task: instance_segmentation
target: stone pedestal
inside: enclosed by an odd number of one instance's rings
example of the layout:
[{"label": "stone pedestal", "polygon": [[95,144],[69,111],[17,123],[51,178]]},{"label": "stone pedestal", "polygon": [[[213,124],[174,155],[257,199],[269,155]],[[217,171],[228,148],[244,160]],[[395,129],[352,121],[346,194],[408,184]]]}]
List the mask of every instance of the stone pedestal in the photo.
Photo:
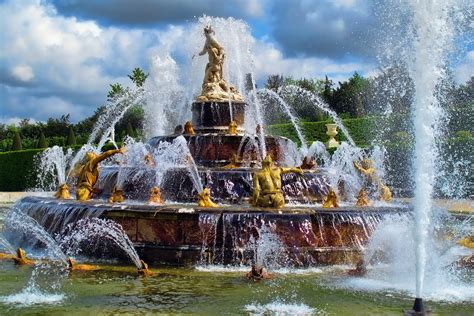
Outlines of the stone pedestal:
[{"label": "stone pedestal", "polygon": [[243,132],[244,116],[246,104],[243,102],[221,102],[208,101],[204,102],[194,102],[192,105],[192,124],[197,133],[206,133],[227,132],[230,123],[233,119],[237,124],[237,129],[239,132]]}]

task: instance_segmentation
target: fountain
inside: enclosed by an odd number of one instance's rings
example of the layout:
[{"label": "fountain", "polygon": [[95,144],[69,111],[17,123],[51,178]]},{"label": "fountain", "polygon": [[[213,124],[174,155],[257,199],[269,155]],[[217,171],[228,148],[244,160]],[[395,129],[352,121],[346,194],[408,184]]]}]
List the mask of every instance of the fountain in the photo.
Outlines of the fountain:
[{"label": "fountain", "polygon": [[[254,131],[245,129],[248,106],[240,92],[224,79],[226,54],[210,26],[205,26],[205,46],[198,56],[207,55],[208,59],[200,92],[191,106],[192,119],[184,124],[184,130],[176,127],[174,135],[152,137],[146,145],[127,140],[125,148],[111,150],[101,154],[90,144],[72,160],[71,166],[81,163],[74,182],[74,173],[69,172],[68,183],[78,200],[70,199],[59,191],[57,197],[62,199],[27,197],[18,202],[17,208],[34,218],[51,234],[59,234],[70,225],[78,225],[84,220],[96,217],[114,222],[122,227],[137,254],[131,260],[140,268],[140,258],[149,264],[190,265],[200,262],[227,264],[252,263],[251,250],[239,252],[253,238],[258,238],[262,223],[255,226],[258,231],[252,232],[253,222],[272,223],[267,227],[280,241],[282,246],[288,250],[288,264],[298,266],[359,262],[374,224],[386,215],[409,212],[409,206],[397,203],[370,206],[366,203],[356,205],[357,193],[364,192],[359,180],[350,180],[359,177],[353,160],[361,160],[362,154],[349,144],[343,143],[334,155],[338,159],[331,162],[328,154],[316,145],[308,148],[296,118],[281,97],[269,90],[252,91],[248,96],[254,103],[261,96],[276,100],[294,123],[302,144],[302,149],[293,160],[296,166],[287,166],[287,149],[293,146],[291,141],[283,137],[265,135],[261,125]],[[121,116],[133,100],[140,99],[143,91],[130,92],[120,97],[116,104],[109,106],[105,117]],[[203,219],[213,217],[211,227],[213,239],[203,240]],[[113,137],[113,123],[104,125],[99,147],[108,138]],[[327,167],[316,167],[316,160],[306,155],[320,155],[327,163]],[[366,188],[371,199],[378,200],[379,195]],[[100,135],[97,127],[91,135],[91,141]],[[123,154],[121,159],[111,158],[114,154]],[[67,182],[62,175],[58,185]],[[62,166],[59,175],[66,174]],[[87,233],[80,237],[87,240]]]}]

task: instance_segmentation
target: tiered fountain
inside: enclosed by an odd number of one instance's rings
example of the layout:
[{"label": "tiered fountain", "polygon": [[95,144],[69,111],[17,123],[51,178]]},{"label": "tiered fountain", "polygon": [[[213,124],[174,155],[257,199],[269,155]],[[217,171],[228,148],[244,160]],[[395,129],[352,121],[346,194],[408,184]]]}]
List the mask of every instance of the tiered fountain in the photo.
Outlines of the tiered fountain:
[{"label": "tiered fountain", "polygon": [[[153,137],[138,149],[137,144],[129,144],[125,150],[114,150],[101,155],[89,153],[78,168],[78,179],[68,184],[74,188],[78,200],[67,199],[67,187],[62,186],[56,198],[26,197],[18,204],[19,208],[35,219],[50,233],[62,232],[69,225],[88,218],[95,217],[113,220],[122,226],[141,258],[150,264],[189,265],[199,263],[245,264],[257,261],[254,241],[266,234],[272,234],[275,240],[279,240],[279,251],[284,254],[281,264],[296,266],[358,262],[362,257],[362,251],[375,227],[385,214],[408,211],[407,205],[380,202],[378,207],[369,206],[369,199],[391,200],[390,192],[375,175],[375,170],[368,159],[349,167],[358,169],[369,184],[360,191],[345,180],[331,181],[330,171],[318,167],[309,155],[299,165],[284,169],[285,148],[289,148],[291,141],[283,137],[264,135],[259,125],[255,131],[244,130],[244,122],[247,105],[236,88],[225,81],[223,69],[225,53],[210,27],[205,27],[206,42],[200,55],[208,55],[209,61],[206,67],[201,93],[192,104],[192,120],[181,126],[177,126],[173,135]],[[98,175],[96,168],[100,160],[116,153],[125,153],[121,163],[103,167]],[[347,150],[351,145],[343,144],[340,151]],[[360,194],[355,203],[354,190]],[[368,196],[369,186],[375,189]]]}]

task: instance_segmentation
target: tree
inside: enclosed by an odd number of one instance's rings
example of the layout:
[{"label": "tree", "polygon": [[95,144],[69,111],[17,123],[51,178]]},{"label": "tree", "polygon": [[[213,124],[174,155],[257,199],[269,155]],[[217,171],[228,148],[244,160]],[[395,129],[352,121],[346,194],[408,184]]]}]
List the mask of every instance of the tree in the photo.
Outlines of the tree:
[{"label": "tree", "polygon": [[284,85],[285,81],[284,77],[280,75],[272,75],[268,76],[265,86],[266,89],[272,90],[276,92]]},{"label": "tree", "polygon": [[69,129],[68,136],[66,142],[66,146],[72,146],[76,145],[76,140],[74,132],[72,126],[70,126]]},{"label": "tree", "polygon": [[48,147],[47,144],[45,136],[43,132],[41,130],[40,135],[37,145],[38,150],[39,149]]},{"label": "tree", "polygon": [[15,134],[13,140],[12,150],[15,151],[22,150],[21,138],[19,132],[15,132]]},{"label": "tree", "polygon": [[122,85],[120,83],[116,83],[114,84],[110,84],[111,90],[109,91],[107,96],[109,100],[111,100],[123,94],[124,93],[124,89]]},{"label": "tree", "polygon": [[339,113],[347,113],[354,117],[359,117],[364,115],[366,106],[365,97],[369,83],[369,80],[364,78],[356,72],[348,81],[343,82],[339,82],[339,87],[334,91],[332,99],[332,107]]},{"label": "tree", "polygon": [[328,77],[326,74],[323,86],[323,89],[320,95],[324,100],[326,103],[330,104],[332,99],[333,93],[333,88],[332,88],[334,84],[333,84],[332,80],[328,79]]},{"label": "tree", "polygon": [[149,75],[150,74],[146,74],[138,67],[133,70],[131,75],[128,75],[128,76],[131,80],[138,88],[142,87]]}]

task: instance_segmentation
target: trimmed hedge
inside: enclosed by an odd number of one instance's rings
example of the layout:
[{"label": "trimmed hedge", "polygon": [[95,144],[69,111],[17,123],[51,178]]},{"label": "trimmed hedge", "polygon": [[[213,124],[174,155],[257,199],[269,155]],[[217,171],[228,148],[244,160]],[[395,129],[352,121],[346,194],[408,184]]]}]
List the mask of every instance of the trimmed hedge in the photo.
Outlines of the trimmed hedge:
[{"label": "trimmed hedge", "polygon": [[[376,126],[377,122],[380,118],[374,117],[366,117],[362,118],[348,119],[343,120],[343,123],[356,144],[361,147],[367,147],[375,137]],[[300,126],[304,135],[306,140],[309,144],[317,140],[324,142],[328,141],[329,137],[326,134],[327,129],[325,125],[333,122],[327,119],[327,121],[315,122],[301,122]],[[286,137],[300,144],[295,128],[290,122],[285,124],[279,124],[271,125],[267,127],[266,133]],[[347,139],[338,127],[338,134],[335,138],[342,141]]]},{"label": "trimmed hedge", "polygon": [[0,191],[22,191],[28,188],[32,188],[36,183],[36,178],[34,162],[34,156],[45,149],[28,149],[30,150],[13,151],[4,153],[0,153]]}]

